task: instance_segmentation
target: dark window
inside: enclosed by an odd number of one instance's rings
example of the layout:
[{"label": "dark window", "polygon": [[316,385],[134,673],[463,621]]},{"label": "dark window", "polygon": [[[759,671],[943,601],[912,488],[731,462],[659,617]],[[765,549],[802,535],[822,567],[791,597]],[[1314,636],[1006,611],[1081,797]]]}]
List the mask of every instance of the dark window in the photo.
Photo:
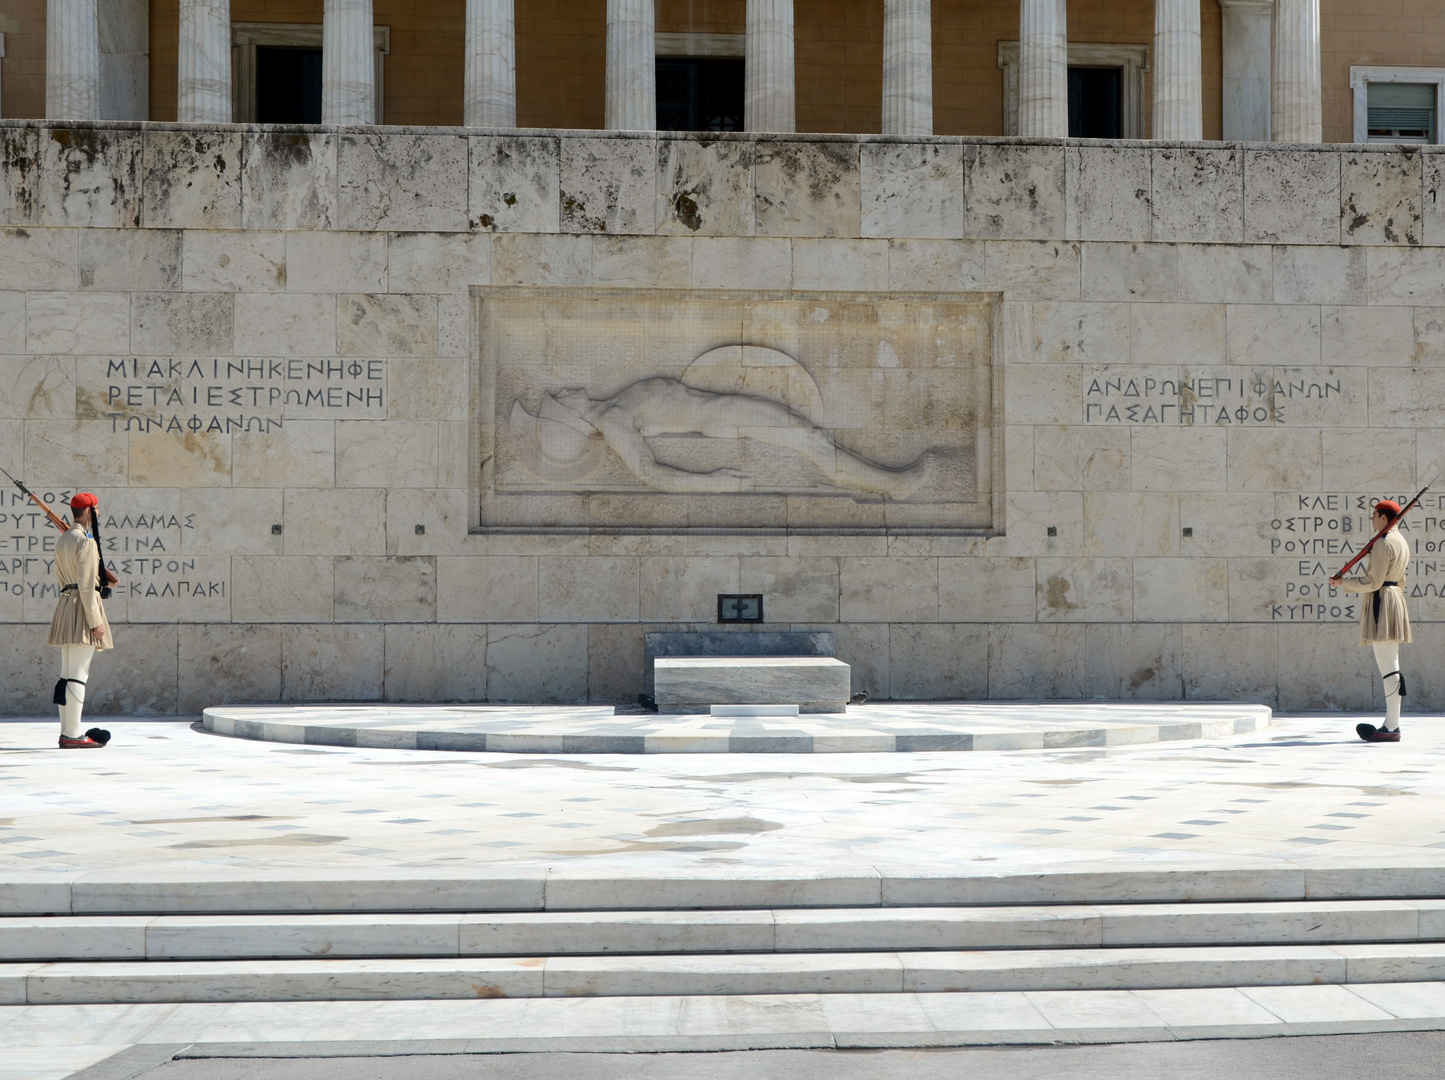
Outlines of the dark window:
[{"label": "dark window", "polygon": [[1432,84],[1371,83],[1367,85],[1367,138],[1371,140],[1427,143],[1435,140],[1437,87]]},{"label": "dark window", "polygon": [[262,47],[257,49],[257,121],[261,123],[293,124],[298,123],[319,124],[321,120],[322,55],[321,49]]},{"label": "dark window", "polygon": [[656,60],[657,129],[675,131],[739,131],[743,130],[744,62],[740,59],[668,59]]},{"label": "dark window", "polygon": [[1069,137],[1115,139],[1122,137],[1121,101],[1122,68],[1069,67],[1068,76]]}]

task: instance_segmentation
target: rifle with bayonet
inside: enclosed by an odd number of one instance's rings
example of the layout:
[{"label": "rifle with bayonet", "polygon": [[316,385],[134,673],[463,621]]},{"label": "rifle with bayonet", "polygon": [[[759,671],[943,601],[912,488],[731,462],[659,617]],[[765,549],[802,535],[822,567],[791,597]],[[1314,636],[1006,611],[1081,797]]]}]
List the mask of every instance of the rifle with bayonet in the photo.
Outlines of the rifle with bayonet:
[{"label": "rifle with bayonet", "polygon": [[[50,524],[64,534],[72,527],[42,499],[33,492],[21,481],[0,466],[0,471],[23,493],[31,499],[46,516]],[[104,557],[102,552],[100,563],[100,569],[107,587],[115,585],[118,581],[118,576],[105,565]]]},{"label": "rifle with bayonet", "polygon": [[1418,504],[1423,496],[1429,489],[1430,485],[1426,484],[1401,510],[1399,515],[1371,538],[1333,577],[1342,578],[1358,563],[1369,554],[1376,542],[1398,524],[1412,508]]}]

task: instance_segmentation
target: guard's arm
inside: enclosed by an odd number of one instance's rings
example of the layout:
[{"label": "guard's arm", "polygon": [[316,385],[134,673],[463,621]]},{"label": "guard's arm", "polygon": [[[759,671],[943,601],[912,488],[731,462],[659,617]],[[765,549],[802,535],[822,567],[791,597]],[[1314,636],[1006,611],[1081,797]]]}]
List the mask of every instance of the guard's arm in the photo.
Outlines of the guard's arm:
[{"label": "guard's arm", "polygon": [[1372,550],[1367,563],[1367,568],[1365,577],[1361,579],[1344,579],[1339,587],[1346,593],[1372,593],[1379,589],[1384,582],[1388,559],[1384,557],[1377,559]]}]

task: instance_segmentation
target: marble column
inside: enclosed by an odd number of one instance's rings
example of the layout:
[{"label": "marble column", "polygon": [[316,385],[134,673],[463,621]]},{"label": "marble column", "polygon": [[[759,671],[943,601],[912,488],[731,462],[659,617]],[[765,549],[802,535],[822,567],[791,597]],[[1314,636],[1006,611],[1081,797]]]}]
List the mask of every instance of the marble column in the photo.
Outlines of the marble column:
[{"label": "marble column", "polygon": [[1272,109],[1272,139],[1277,142],[1300,143],[1318,143],[1322,141],[1322,105],[1319,0],[1278,0],[1275,4],[1273,60],[1271,97]]},{"label": "marble column", "polygon": [[1222,11],[1222,57],[1223,95],[1222,102],[1223,140],[1266,141],[1270,136],[1270,117],[1271,25],[1273,6],[1272,0],[1219,0]]},{"label": "marble column", "polygon": [[215,124],[232,122],[232,110],[230,0],[181,0],[179,12],[178,101],[177,117],[180,122]]},{"label": "marble column", "polygon": [[656,126],[656,94],[655,73],[656,53],[654,0],[607,0],[605,128],[621,130],[654,130]]},{"label": "marble column", "polygon": [[46,119],[100,120],[100,96],[101,73],[97,0],[47,0],[46,55]]},{"label": "marble column", "polygon": [[466,48],[464,122],[466,126],[493,127],[516,127],[514,0],[467,0],[465,44]]},{"label": "marble column", "polygon": [[1019,135],[1032,137],[1063,138],[1068,136],[1067,21],[1066,0],[1021,0],[1018,109]]},{"label": "marble column", "polygon": [[1203,99],[1200,9],[1200,0],[1155,0],[1153,138],[1157,140],[1182,141],[1198,141],[1202,139],[1202,111]]},{"label": "marble column", "polygon": [[931,16],[931,0],[884,0],[882,133],[893,135],[933,135]]},{"label": "marble column", "polygon": [[323,20],[322,95],[322,123],[330,125],[362,125],[375,123],[375,57],[372,0],[325,0]]},{"label": "marble column", "polygon": [[796,109],[793,0],[746,0],[744,128],[751,132],[790,133],[796,131]]}]

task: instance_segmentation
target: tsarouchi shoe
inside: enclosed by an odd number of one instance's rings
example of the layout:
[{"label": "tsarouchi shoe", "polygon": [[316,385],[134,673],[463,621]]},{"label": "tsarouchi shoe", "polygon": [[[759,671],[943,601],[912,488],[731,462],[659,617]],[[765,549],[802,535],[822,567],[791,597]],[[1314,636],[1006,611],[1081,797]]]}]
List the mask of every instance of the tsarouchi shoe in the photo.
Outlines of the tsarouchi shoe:
[{"label": "tsarouchi shoe", "polygon": [[60,735],[59,740],[59,748],[65,749],[76,748],[103,748],[106,743],[94,740],[87,735],[77,738]]},{"label": "tsarouchi shoe", "polygon": [[1401,737],[1399,728],[1393,730],[1382,728],[1366,723],[1357,724],[1356,731],[1360,738],[1367,742],[1399,742]]},{"label": "tsarouchi shoe", "polygon": [[102,729],[98,727],[94,727],[85,731],[85,736],[103,746],[108,744],[111,739],[111,733],[106,729]]}]

